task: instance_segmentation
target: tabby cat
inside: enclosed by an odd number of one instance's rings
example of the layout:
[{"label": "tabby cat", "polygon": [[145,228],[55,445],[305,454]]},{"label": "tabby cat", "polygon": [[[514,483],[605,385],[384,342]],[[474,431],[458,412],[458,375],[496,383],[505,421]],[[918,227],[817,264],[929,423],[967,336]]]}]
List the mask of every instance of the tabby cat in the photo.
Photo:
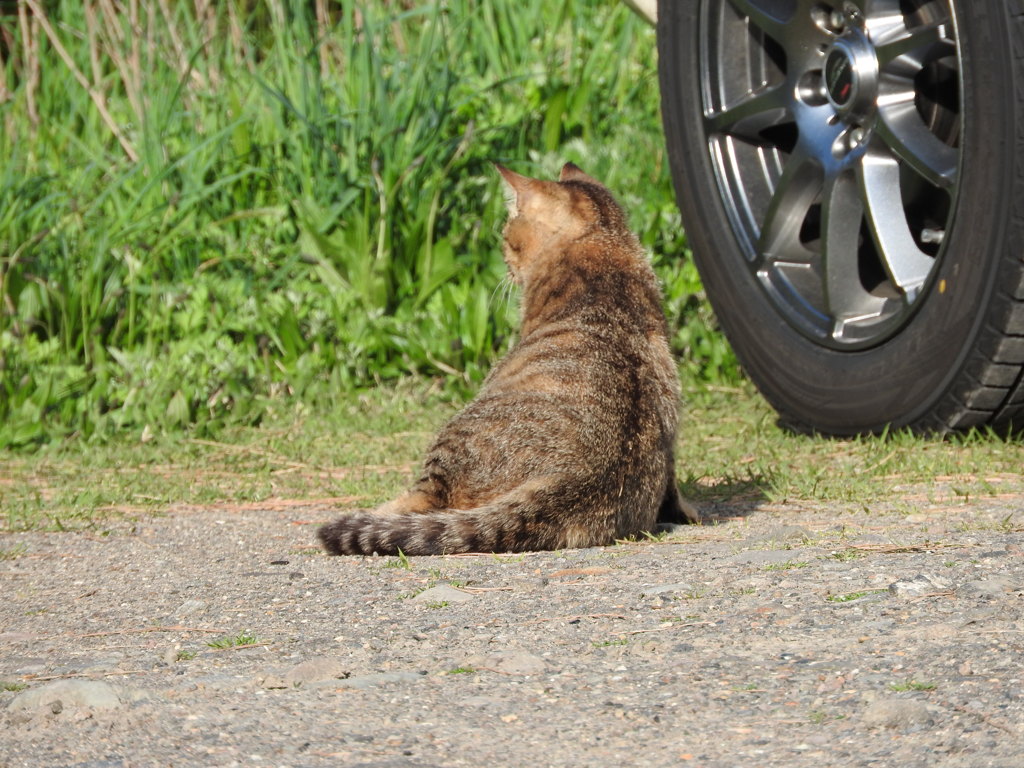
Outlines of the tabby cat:
[{"label": "tabby cat", "polygon": [[422,555],[467,552],[505,552],[605,545],[654,528],[657,522],[696,522],[696,511],[680,499],[675,481],[674,458],[679,387],[656,278],[619,205],[606,188],[571,163],[564,166],[557,182],[528,178],[497,165],[506,186],[509,215],[504,230],[503,254],[514,283],[521,287],[521,341],[492,369],[476,398],[440,431],[425,459],[421,476],[408,492],[376,509],[350,513],[319,529],[319,538],[330,554],[391,554]]}]

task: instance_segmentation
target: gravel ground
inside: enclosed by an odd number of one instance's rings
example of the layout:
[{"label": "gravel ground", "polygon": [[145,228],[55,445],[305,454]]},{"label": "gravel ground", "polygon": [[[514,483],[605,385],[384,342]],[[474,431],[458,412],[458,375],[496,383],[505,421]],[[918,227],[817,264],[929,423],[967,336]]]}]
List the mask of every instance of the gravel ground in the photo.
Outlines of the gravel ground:
[{"label": "gravel ground", "polygon": [[[279,503],[230,508],[176,508],[101,536],[83,533],[11,533],[0,538],[0,682],[0,766],[486,766],[979,766],[1021,767],[1024,756],[1024,531],[1020,524],[1024,498],[1011,496],[947,505],[923,500],[943,495],[929,490],[913,500],[867,510],[834,505],[733,503],[706,510],[706,525],[675,529],[662,539],[591,549],[497,557],[329,558],[313,547],[315,526],[336,514]],[[210,647],[228,637],[243,646]]]}]

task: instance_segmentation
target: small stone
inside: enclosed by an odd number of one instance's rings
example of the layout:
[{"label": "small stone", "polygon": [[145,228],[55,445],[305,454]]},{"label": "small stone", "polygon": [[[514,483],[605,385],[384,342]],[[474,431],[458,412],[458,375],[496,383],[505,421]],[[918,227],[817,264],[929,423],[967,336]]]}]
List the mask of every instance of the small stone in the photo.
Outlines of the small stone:
[{"label": "small stone", "polygon": [[741,552],[726,559],[730,562],[737,564],[760,565],[766,565],[785,562],[799,559],[798,553],[790,550],[755,550],[751,551]]},{"label": "small stone", "polygon": [[439,585],[422,591],[413,598],[413,602],[428,603],[440,603],[445,602],[449,603],[460,602],[465,602],[473,599],[472,595],[466,592],[447,585]]},{"label": "small stone", "polygon": [[113,687],[103,681],[83,680],[61,680],[22,692],[9,705],[10,710],[32,709],[52,707],[54,702],[60,702],[60,712],[67,706],[86,707],[97,709],[114,709],[123,705],[121,699]]},{"label": "small stone", "polygon": [[208,603],[204,601],[195,599],[190,599],[185,601],[172,612],[171,617],[175,619],[182,619],[189,616],[198,614],[207,608]]},{"label": "small stone", "polygon": [[901,579],[888,585],[889,592],[894,596],[913,597],[931,593],[948,591],[952,584],[944,579],[926,574],[919,574],[909,579]]},{"label": "small stone", "polygon": [[867,706],[862,715],[862,720],[870,727],[901,729],[916,725],[927,724],[933,720],[929,706],[923,702],[911,699],[881,699],[873,702]]},{"label": "small stone", "polygon": [[599,566],[594,567],[577,567],[561,569],[549,574],[549,578],[554,579],[567,579],[565,578],[576,579],[586,576],[609,574],[613,569],[607,567]]},{"label": "small stone", "polygon": [[474,669],[484,669],[507,675],[534,675],[541,674],[547,670],[547,664],[542,658],[524,651],[503,651],[481,656],[475,656],[467,660],[464,666]]},{"label": "small stone", "polygon": [[655,585],[644,587],[641,595],[646,597],[660,595],[668,593],[681,593],[683,594],[695,592],[695,588],[691,584],[684,582],[678,582],[678,583]]},{"label": "small stone", "polygon": [[316,657],[300,663],[286,672],[284,678],[292,686],[296,687],[306,684],[346,678],[349,674],[342,662],[338,659],[330,657]]},{"label": "small stone", "polygon": [[969,596],[992,597],[996,597],[1001,596],[1009,592],[1015,591],[1017,584],[1014,580],[1001,577],[994,577],[989,579],[968,581],[958,586],[957,590],[958,594]]},{"label": "small stone", "polygon": [[257,684],[263,688],[270,690],[275,690],[288,689],[292,687],[290,683],[286,680],[284,676],[274,673],[268,673],[257,678]]},{"label": "small stone", "polygon": [[415,682],[423,679],[423,673],[415,672],[389,672],[387,673],[376,673],[351,677],[344,679],[331,681],[323,684],[343,688],[368,689],[391,683]]},{"label": "small stone", "polygon": [[993,550],[982,552],[976,554],[976,558],[980,560],[985,559],[994,559],[1008,556],[1009,552],[1006,550]]},{"label": "small stone", "polygon": [[459,703],[460,707],[468,707],[481,709],[492,708],[499,708],[505,706],[505,701],[497,697],[481,695],[470,696],[460,700]]},{"label": "small stone", "polygon": [[18,711],[10,713],[7,717],[7,722],[12,726],[28,725],[33,719],[33,714],[27,710]]},{"label": "small stone", "polygon": [[529,578],[517,582],[515,586],[517,590],[530,592],[541,590],[548,586],[550,582],[548,577],[542,576]]},{"label": "small stone", "polygon": [[850,546],[858,546],[867,545],[871,546],[876,545],[891,545],[892,543],[891,539],[885,536],[877,534],[865,534],[849,541]]},{"label": "small stone", "polygon": [[791,525],[778,525],[770,528],[763,534],[752,537],[747,540],[747,544],[785,543],[788,542],[804,542],[810,540],[812,536],[811,532],[807,529],[801,526]]}]

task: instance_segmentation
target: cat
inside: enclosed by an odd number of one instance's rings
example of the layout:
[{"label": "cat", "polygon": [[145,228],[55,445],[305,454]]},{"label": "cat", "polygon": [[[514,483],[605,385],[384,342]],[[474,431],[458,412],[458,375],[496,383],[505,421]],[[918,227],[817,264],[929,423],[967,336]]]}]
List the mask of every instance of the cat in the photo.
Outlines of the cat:
[{"label": "cat", "polygon": [[374,510],[354,511],[320,528],[317,536],[330,554],[436,554],[546,550],[604,545],[654,529],[657,523],[698,522],[697,510],[680,498],[675,480],[674,455],[680,391],[657,279],[620,206],[604,186],[569,162],[556,182],[533,179],[496,165],[506,187],[508,216],[504,229],[503,255],[512,280],[521,290],[521,339],[488,374],[477,397],[443,427],[427,453],[421,476],[408,492]]}]

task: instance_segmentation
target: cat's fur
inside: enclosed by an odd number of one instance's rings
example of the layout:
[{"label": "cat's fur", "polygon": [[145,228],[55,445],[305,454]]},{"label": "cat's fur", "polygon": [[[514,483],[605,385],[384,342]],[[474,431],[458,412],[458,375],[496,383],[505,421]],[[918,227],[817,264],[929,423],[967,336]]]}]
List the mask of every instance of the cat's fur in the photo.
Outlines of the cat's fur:
[{"label": "cat's fur", "polygon": [[680,499],[675,481],[674,458],[679,390],[656,278],[621,209],[606,188],[571,164],[566,164],[557,183],[532,179],[497,166],[509,193],[509,218],[504,230],[504,256],[513,281],[521,287],[521,340],[488,375],[477,397],[442,429],[426,456],[421,477],[407,493],[373,511],[356,511],[320,528],[319,539],[332,554],[428,554],[540,550],[612,544],[613,540],[653,530],[658,522],[696,522],[696,511]]}]

